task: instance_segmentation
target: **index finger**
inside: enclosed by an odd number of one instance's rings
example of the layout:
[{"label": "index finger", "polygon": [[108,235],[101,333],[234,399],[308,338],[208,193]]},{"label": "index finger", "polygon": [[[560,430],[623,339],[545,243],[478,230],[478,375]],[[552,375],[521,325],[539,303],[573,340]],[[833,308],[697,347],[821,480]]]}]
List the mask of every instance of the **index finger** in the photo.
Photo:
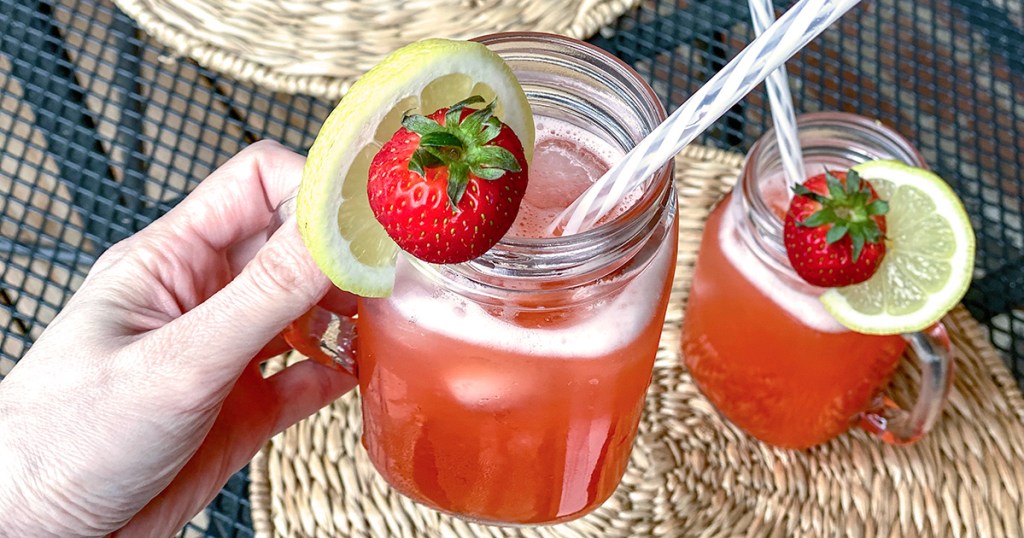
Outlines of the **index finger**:
[{"label": "index finger", "polygon": [[178,205],[150,226],[163,229],[190,240],[202,240],[215,250],[222,250],[266,229],[275,209],[281,202],[294,194],[299,184],[305,158],[272,141],[259,141],[244,149],[212,173]]}]

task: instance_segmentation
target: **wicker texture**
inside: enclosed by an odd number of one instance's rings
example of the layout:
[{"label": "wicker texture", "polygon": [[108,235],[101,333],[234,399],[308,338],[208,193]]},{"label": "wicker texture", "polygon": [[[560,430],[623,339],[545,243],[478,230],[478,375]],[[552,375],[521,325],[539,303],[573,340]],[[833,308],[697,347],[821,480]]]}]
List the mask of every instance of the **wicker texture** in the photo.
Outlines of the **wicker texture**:
[{"label": "wicker texture", "polygon": [[[732,186],[741,164],[739,155],[703,148],[689,148],[676,159],[680,201],[680,248],[673,293],[636,446],[621,486],[603,506],[580,520],[556,526],[512,529],[471,524],[415,504],[393,491],[378,477],[359,441],[360,423],[358,396],[352,393],[273,439],[255,458],[251,467],[252,516],[258,536],[460,536],[626,537],[649,536],[1024,536],[1021,508],[1024,498],[1024,401],[1011,375],[977,323],[960,307],[945,320],[958,355],[956,379],[946,410],[932,433],[916,445],[901,448],[884,445],[856,430],[818,448],[800,452],[775,449],[753,440],[722,420],[694,386],[678,351],[684,304],[704,220],[713,204]],[[905,360],[892,383],[895,400],[904,402],[916,383],[913,361]],[[279,370],[286,360],[279,358],[270,368]]]},{"label": "wicker texture", "polygon": [[178,54],[193,58],[200,64],[238,80],[251,81],[271,90],[334,99],[343,95],[355,79],[396,48],[426,37],[471,38],[499,31],[544,31],[579,38],[588,37],[636,4],[638,0],[376,0],[371,2],[352,0],[114,0],[119,7],[138,22],[144,30]]}]

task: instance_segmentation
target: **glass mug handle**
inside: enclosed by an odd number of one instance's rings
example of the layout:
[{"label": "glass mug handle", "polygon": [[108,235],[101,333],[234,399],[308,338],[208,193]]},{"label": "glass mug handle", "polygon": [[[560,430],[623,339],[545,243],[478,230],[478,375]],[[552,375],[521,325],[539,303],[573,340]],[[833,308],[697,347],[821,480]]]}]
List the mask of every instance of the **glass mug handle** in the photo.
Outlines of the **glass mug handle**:
[{"label": "glass mug handle", "polygon": [[902,335],[914,350],[921,369],[921,382],[917,400],[910,410],[904,410],[884,394],[879,394],[869,408],[856,417],[859,426],[887,443],[898,445],[910,444],[920,439],[929,431],[941,413],[952,384],[953,363],[951,346],[948,333],[940,321],[922,331]]},{"label": "glass mug handle", "polygon": [[[347,372],[357,377],[358,371],[355,355],[356,324],[351,317],[333,312],[321,306],[315,305],[299,318],[292,322],[282,333],[287,343],[300,353],[321,364]],[[291,196],[280,203],[275,209],[267,229],[267,237],[271,235],[287,220],[295,214],[295,196]]]}]

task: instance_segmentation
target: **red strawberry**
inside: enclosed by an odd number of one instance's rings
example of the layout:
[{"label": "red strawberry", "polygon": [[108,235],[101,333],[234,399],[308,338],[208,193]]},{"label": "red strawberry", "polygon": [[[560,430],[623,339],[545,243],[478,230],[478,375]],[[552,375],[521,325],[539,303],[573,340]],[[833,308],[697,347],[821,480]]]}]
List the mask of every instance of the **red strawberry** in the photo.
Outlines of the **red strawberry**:
[{"label": "red strawberry", "polygon": [[888,204],[879,198],[873,186],[852,170],[848,172],[828,172],[813,177],[793,189],[795,194],[786,213],[784,228],[784,242],[791,265],[802,278],[812,284],[824,287],[841,287],[865,281],[876,271],[885,253],[884,237],[886,229],[885,214],[888,210]]},{"label": "red strawberry", "polygon": [[493,116],[494,102],[479,111],[466,107],[470,104],[484,102],[482,98],[474,96],[452,106],[438,110],[428,116],[410,115],[403,118],[402,126],[374,157],[369,169],[368,192],[370,207],[391,238],[404,250],[430,263],[460,263],[477,257],[491,248],[511,228],[527,186],[527,163],[521,143],[512,129]]}]

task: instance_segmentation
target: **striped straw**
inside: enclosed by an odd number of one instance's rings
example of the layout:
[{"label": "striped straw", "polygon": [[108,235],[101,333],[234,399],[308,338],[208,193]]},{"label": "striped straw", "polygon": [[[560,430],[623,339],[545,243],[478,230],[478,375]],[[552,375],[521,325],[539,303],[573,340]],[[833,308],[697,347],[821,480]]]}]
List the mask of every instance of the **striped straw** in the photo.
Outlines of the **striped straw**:
[{"label": "striped straw", "polygon": [[[771,109],[771,113],[785,176],[790,187],[802,183],[805,178],[805,172],[798,134],[794,109],[785,64],[771,72],[766,80],[766,85]],[[775,22],[774,8],[771,0],[748,0],[753,25],[756,35],[762,35],[769,26]],[[791,189],[786,190],[792,195]]]},{"label": "striped straw", "polygon": [[549,226],[549,233],[554,233],[562,222],[566,223],[560,235],[570,235],[589,228],[618,204],[624,195],[640,186],[658,169],[671,159],[776,69],[841,16],[858,4],[861,0],[801,0],[752,42],[624,157],[590,187]]}]

